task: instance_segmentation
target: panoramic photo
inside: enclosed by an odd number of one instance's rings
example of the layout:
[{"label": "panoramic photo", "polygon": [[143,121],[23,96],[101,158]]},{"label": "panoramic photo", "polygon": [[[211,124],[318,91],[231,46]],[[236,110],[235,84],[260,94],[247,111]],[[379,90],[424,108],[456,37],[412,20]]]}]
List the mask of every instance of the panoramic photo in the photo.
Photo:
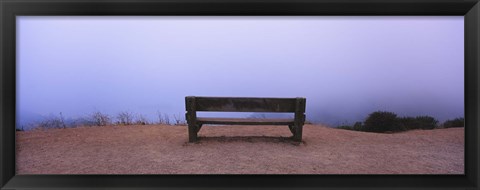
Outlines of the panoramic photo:
[{"label": "panoramic photo", "polygon": [[17,16],[16,101],[16,174],[312,174],[465,174],[464,85],[464,16]]}]

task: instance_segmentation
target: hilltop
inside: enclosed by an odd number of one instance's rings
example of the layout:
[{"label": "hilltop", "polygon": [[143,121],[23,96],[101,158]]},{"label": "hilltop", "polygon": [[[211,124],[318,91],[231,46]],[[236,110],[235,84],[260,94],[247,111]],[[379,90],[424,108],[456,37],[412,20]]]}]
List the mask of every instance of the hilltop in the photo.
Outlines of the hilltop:
[{"label": "hilltop", "polygon": [[456,128],[425,130],[417,130],[388,134],[360,132],[325,127],[318,125],[305,125],[304,129],[303,142],[299,144],[289,140],[291,134],[287,126],[204,126],[199,134],[201,138],[199,143],[188,143],[187,126],[148,125],[142,126],[130,126],[80,127],[76,128],[23,131],[16,132],[17,160],[17,174],[464,174],[464,128]]}]

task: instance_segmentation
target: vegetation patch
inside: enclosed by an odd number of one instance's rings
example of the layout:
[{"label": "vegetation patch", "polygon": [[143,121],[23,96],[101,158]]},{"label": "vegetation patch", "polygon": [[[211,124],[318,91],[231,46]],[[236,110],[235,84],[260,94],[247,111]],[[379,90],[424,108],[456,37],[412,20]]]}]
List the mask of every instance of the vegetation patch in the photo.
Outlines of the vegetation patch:
[{"label": "vegetation patch", "polygon": [[399,132],[403,131],[419,129],[424,130],[429,130],[439,128],[464,127],[464,118],[457,118],[452,120],[448,120],[441,124],[439,124],[439,121],[433,117],[427,115],[412,117],[398,117],[394,112],[382,111],[375,111],[368,115],[364,122],[356,122],[353,126],[347,125],[343,125],[336,127],[339,129],[344,129],[349,130],[369,132],[384,133]]}]

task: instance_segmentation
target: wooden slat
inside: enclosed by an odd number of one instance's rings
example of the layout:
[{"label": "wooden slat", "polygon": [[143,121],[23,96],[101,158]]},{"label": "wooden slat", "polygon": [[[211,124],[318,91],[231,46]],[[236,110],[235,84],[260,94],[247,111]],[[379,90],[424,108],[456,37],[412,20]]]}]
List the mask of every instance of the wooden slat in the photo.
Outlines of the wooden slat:
[{"label": "wooden slat", "polygon": [[211,111],[234,112],[295,112],[296,104],[296,98],[257,98],[235,97],[195,97],[196,103],[196,111]]},{"label": "wooden slat", "polygon": [[287,125],[294,124],[294,120],[292,119],[285,119],[279,118],[272,119],[244,118],[213,118],[197,117],[197,122],[204,124],[217,124],[236,125],[234,124],[243,125]]}]

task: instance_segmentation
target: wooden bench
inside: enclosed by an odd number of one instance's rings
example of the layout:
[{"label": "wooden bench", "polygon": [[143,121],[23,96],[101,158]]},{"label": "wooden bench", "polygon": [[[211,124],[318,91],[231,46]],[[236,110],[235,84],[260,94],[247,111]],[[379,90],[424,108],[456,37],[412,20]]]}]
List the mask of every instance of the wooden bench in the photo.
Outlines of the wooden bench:
[{"label": "wooden bench", "polygon": [[[186,118],[188,125],[189,142],[196,142],[198,139],[197,134],[204,124],[242,125],[287,125],[292,133],[295,141],[302,141],[302,131],[305,120],[305,116],[306,98],[257,98],[235,97],[202,97],[188,96],[185,98],[186,104]],[[261,118],[223,118],[197,117],[197,111],[216,112],[264,112],[287,113],[294,113],[294,118],[292,119],[277,118],[273,119]]]}]

